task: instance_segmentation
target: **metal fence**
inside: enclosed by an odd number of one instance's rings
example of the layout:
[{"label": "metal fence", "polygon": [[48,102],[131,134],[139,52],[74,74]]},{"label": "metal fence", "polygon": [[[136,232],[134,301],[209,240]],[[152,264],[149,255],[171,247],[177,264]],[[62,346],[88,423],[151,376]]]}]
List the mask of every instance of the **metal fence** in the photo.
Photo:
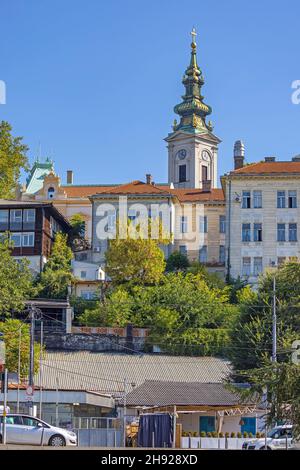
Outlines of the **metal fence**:
[{"label": "metal fence", "polygon": [[117,418],[95,417],[73,417],[73,428],[77,435],[78,441],[78,445],[84,447],[121,447],[123,440],[123,434],[122,421]]}]

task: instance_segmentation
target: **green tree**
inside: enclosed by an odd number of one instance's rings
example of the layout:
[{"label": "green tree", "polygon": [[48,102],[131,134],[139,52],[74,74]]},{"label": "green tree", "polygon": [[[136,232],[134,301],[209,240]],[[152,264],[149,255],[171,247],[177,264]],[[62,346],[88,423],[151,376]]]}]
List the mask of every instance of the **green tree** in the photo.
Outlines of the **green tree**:
[{"label": "green tree", "polygon": [[299,438],[300,434],[300,365],[289,362],[283,363],[273,363],[269,361],[264,361],[260,369],[254,369],[250,371],[246,371],[247,376],[252,388],[241,396],[246,398],[251,397],[255,399],[262,398],[265,390],[267,390],[267,399],[269,410],[268,409],[267,420],[269,426],[273,426],[277,422],[285,422],[294,424],[293,432],[293,436]]},{"label": "green tree", "polygon": [[72,284],[73,278],[71,270],[71,263],[73,256],[71,248],[67,245],[67,236],[61,233],[57,233],[52,249],[52,251],[48,261],[43,271],[37,280],[38,292],[39,296],[44,298],[63,299],[68,297],[68,287]]},{"label": "green tree", "polygon": [[162,277],[158,284],[150,285],[127,285],[119,286],[109,293],[104,301],[99,303],[95,309],[87,309],[80,318],[81,323],[91,326],[125,326],[128,322],[140,327],[150,327],[149,343],[159,345],[164,352],[187,354],[226,354],[228,345],[230,329],[236,314],[236,308],[228,303],[229,290],[210,287],[201,274],[180,273],[170,273]]},{"label": "green tree", "polygon": [[32,274],[28,266],[29,264],[27,260],[17,261],[11,256],[11,251],[13,247],[7,236],[2,236],[0,239],[0,317],[8,316],[12,313],[22,311],[24,308],[24,301],[34,295],[35,291],[33,287],[33,279]]},{"label": "green tree", "polygon": [[106,259],[106,272],[111,279],[114,285],[126,283],[146,285],[159,282],[165,269],[165,264],[164,255],[156,240],[148,239],[138,239],[129,238],[125,239],[118,239],[110,240],[109,247],[105,255]]},{"label": "green tree", "polygon": [[[20,343],[20,375],[22,380],[28,376],[29,368],[30,335],[30,330],[29,325],[22,322],[16,319],[8,319],[5,321],[0,323],[0,331],[5,336],[3,337],[6,348],[6,366],[9,372],[18,372],[19,345]],[[34,367],[36,374],[38,371],[39,360],[40,354],[40,346],[37,342],[34,347],[35,355]],[[21,332],[21,344],[20,341],[20,330]]]},{"label": "green tree", "polygon": [[240,314],[233,327],[231,334],[230,357],[237,377],[240,371],[260,368],[263,363],[270,358],[272,351],[272,317],[273,295],[273,279],[275,275],[276,282],[277,336],[278,359],[282,362],[287,360],[290,347],[293,341],[299,337],[300,325],[299,321],[300,315],[300,263],[287,263],[275,272],[267,272],[260,280],[258,291],[254,291],[248,286],[237,293]]},{"label": "green tree", "polygon": [[177,251],[174,251],[168,258],[166,264],[166,271],[169,272],[182,270],[186,270],[190,265],[189,261],[186,255],[183,254]]},{"label": "green tree", "polygon": [[0,198],[10,199],[15,197],[19,182],[21,170],[28,170],[28,162],[26,154],[28,147],[22,143],[22,137],[13,137],[11,133],[12,129],[11,125],[7,122],[1,120],[0,125]]},{"label": "green tree", "polygon": [[122,287],[118,287],[109,294],[102,302],[100,301],[96,302],[91,308],[86,308],[84,312],[79,316],[78,320],[83,324],[87,326],[100,326],[98,325],[117,327],[124,327],[130,322],[134,301],[132,296]]},{"label": "green tree", "polygon": [[82,214],[78,213],[72,216],[69,221],[72,227],[72,228],[69,234],[69,243],[73,251],[81,251],[89,249],[89,244],[85,237],[86,222]]}]

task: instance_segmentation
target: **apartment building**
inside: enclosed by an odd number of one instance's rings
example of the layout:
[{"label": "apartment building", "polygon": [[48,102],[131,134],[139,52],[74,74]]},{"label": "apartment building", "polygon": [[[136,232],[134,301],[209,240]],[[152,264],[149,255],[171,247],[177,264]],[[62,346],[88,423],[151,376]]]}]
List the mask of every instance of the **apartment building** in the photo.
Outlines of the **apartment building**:
[{"label": "apartment building", "polygon": [[226,239],[226,267],[227,275],[236,278],[240,276],[246,279],[251,283],[256,283],[259,275],[269,267],[276,266],[289,260],[298,260],[300,256],[299,231],[300,213],[300,157],[295,157],[290,161],[276,161],[276,157],[266,157],[265,161],[251,164],[244,165],[244,148],[242,142],[237,142],[235,146],[235,169],[221,178],[225,194],[227,226]]}]

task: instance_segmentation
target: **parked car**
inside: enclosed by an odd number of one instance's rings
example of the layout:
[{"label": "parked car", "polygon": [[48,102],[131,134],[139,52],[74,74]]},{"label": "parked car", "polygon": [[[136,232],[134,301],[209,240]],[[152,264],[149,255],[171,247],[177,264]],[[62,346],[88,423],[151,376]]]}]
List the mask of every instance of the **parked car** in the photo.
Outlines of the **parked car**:
[{"label": "parked car", "polygon": [[[74,432],[64,429],[52,426],[41,420],[28,415],[18,414],[8,414],[6,418],[6,439],[7,443],[14,444],[34,445],[57,446],[55,447],[64,446],[77,446],[77,437]],[[3,418],[1,415],[0,420],[0,442],[2,442],[3,426]]]},{"label": "parked car", "polygon": [[273,428],[268,434],[267,439],[263,438],[255,439],[243,443],[242,449],[247,450],[273,450],[290,448],[292,444],[292,425],[281,425]]}]

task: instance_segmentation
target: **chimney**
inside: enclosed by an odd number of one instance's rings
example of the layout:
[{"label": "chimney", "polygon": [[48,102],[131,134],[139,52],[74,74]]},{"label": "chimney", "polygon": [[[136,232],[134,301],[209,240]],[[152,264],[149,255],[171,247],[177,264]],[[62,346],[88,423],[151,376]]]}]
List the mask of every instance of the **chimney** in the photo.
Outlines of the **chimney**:
[{"label": "chimney", "polygon": [[211,180],[204,180],[202,183],[202,191],[206,192],[210,192],[211,190]]},{"label": "chimney", "polygon": [[72,185],[73,183],[73,171],[71,170],[67,170],[67,183],[68,185]]},{"label": "chimney", "polygon": [[152,181],[152,175],[150,174],[146,174],[146,184],[153,184]]},{"label": "chimney", "polygon": [[292,160],[294,162],[300,162],[300,155],[297,155],[293,157]]},{"label": "chimney", "polygon": [[266,157],[265,158],[265,162],[274,162],[276,161],[276,157],[274,156],[268,156]]},{"label": "chimney", "polygon": [[239,140],[235,142],[234,147],[234,169],[236,170],[243,167],[244,166],[245,148],[243,142],[240,140]]}]

